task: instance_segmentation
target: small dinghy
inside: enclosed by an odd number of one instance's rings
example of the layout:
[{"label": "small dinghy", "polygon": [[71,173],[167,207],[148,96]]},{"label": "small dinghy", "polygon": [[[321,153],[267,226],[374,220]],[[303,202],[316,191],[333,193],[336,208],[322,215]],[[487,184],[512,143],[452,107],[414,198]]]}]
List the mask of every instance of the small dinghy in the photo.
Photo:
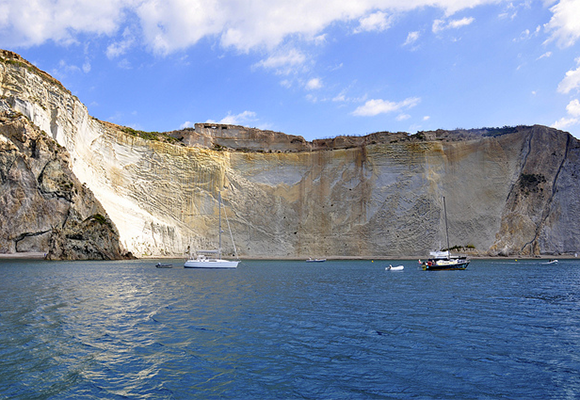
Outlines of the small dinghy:
[{"label": "small dinghy", "polygon": [[156,268],[172,268],[172,264],[165,264],[157,263],[156,266]]},{"label": "small dinghy", "polygon": [[390,265],[384,269],[387,270],[392,271],[396,271],[403,270],[404,268],[404,266],[402,265],[397,266],[393,267],[394,266]]}]

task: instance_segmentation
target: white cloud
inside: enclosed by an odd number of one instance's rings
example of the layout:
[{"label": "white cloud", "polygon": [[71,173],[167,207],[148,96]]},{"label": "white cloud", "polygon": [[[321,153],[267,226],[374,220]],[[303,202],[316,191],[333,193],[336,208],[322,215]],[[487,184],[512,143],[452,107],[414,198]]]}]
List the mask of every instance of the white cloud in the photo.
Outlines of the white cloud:
[{"label": "white cloud", "polygon": [[[324,30],[333,24],[359,21],[358,30],[384,30],[390,26],[394,14],[427,7],[436,7],[449,16],[460,10],[497,2],[497,0],[366,0],[354,1],[332,0],[95,0],[28,0],[12,1],[0,0],[0,47],[10,47],[38,45],[51,40],[61,44],[73,43],[94,36],[106,36],[115,39],[107,51],[110,56],[120,55],[128,44],[122,35],[126,26],[139,26],[135,38],[153,52],[163,55],[193,46],[204,37],[218,41],[223,47],[245,52],[252,50],[264,50],[271,51],[290,39],[323,44],[326,40]],[[470,18],[450,21],[448,27],[458,27],[470,23]],[[572,1],[562,0],[566,5]]]},{"label": "white cloud", "polygon": [[419,31],[415,31],[413,32],[409,32],[409,33],[406,40],[403,44],[403,46],[406,46],[414,44],[418,39],[420,35],[420,33]]},{"label": "white cloud", "polygon": [[397,121],[403,121],[408,119],[412,117],[411,116],[407,114],[399,114],[396,118]]},{"label": "white cloud", "polygon": [[460,19],[456,20],[452,20],[448,22],[439,19],[434,21],[432,26],[432,30],[434,33],[438,33],[444,30],[451,29],[457,29],[469,25],[475,21],[473,17],[467,17]]},{"label": "white cloud", "polygon": [[81,71],[81,67],[80,69],[77,65],[72,65],[68,64],[65,60],[60,60],[59,62],[59,66],[58,70],[55,70],[54,73],[58,76],[62,76],[71,73],[77,73]]},{"label": "white cloud", "polygon": [[318,78],[313,78],[306,83],[306,89],[310,90],[314,90],[322,88],[322,83],[320,79]]},{"label": "white cloud", "polygon": [[[580,85],[580,67],[576,68],[578,69],[573,70],[569,70],[566,74],[565,78],[559,83],[557,90],[560,93],[567,94],[572,90],[578,88]],[[577,60],[578,63],[580,60]]]},{"label": "white cloud", "polygon": [[552,126],[557,129],[566,129],[573,126],[580,124],[580,102],[578,99],[574,99],[567,105],[566,109],[569,116],[568,117],[564,117],[554,123]]},{"label": "white cloud", "polygon": [[437,33],[445,29],[445,21],[443,20],[438,19],[434,21],[432,27],[432,31],[435,33]]},{"label": "white cloud", "polygon": [[318,102],[318,98],[315,96],[311,94],[307,94],[305,97],[307,101],[311,102],[312,103],[316,103]]},{"label": "white cloud", "polygon": [[313,39],[313,43],[316,45],[320,45],[318,46],[325,44],[327,41],[327,36],[326,34],[322,34],[322,35],[317,36]]},{"label": "white cloud", "polygon": [[149,0],[138,1],[133,9],[138,14],[144,37],[148,47],[158,54],[167,54],[177,50],[186,48],[195,44],[201,39],[209,36],[230,34],[235,36],[235,28],[229,27],[227,23],[228,13],[232,12],[232,7],[226,2],[217,1],[189,0],[167,0],[163,1]]},{"label": "white cloud", "polygon": [[124,58],[117,63],[117,66],[122,69],[129,70],[133,68],[129,60],[125,58]]},{"label": "white cloud", "polygon": [[552,56],[552,52],[549,51],[543,54],[539,57],[536,59],[539,60],[543,58],[548,58]]},{"label": "white cloud", "polygon": [[39,45],[49,40],[66,45],[77,42],[77,36],[85,34],[113,36],[123,21],[125,16],[123,11],[130,0],[102,0],[98,1],[84,0],[69,1],[41,0],[23,0],[21,1],[1,1],[0,6],[0,30],[2,34],[0,41],[0,46],[5,47],[30,46]]},{"label": "white cloud", "polygon": [[[514,20],[518,15],[520,10],[528,10],[532,8],[533,2],[535,0],[522,0],[518,2],[508,1],[510,2],[504,2],[505,6],[505,11],[498,15],[499,18],[508,18]],[[558,0],[542,0],[546,9],[552,3]]]},{"label": "white cloud", "polygon": [[368,31],[383,31],[389,28],[392,21],[392,17],[385,13],[381,11],[377,11],[359,20],[360,25],[354,31],[354,33],[358,33]]},{"label": "white cloud", "polygon": [[532,39],[532,38],[536,37],[540,34],[541,30],[541,26],[537,26],[535,30],[533,32],[528,29],[526,29],[521,33],[519,37],[513,39],[514,42],[520,42]]},{"label": "white cloud", "polygon": [[550,8],[550,10],[553,14],[551,20],[544,26],[547,31],[552,33],[549,40],[554,41],[562,48],[572,46],[580,37],[580,1],[576,0],[560,0],[559,2]]},{"label": "white cloud", "polygon": [[333,102],[343,102],[347,101],[346,97],[344,93],[340,93],[340,94],[336,96],[333,98],[332,99]]},{"label": "white cloud", "polygon": [[195,126],[193,125],[195,124],[190,121],[185,121],[184,123],[180,125],[180,129],[189,128]]},{"label": "white cloud", "polygon": [[295,49],[291,49],[286,51],[280,50],[275,53],[270,55],[267,59],[263,60],[255,65],[261,67],[268,69],[274,69],[280,74],[287,75],[303,64],[306,60],[306,55]]},{"label": "white cloud", "polygon": [[[251,111],[245,111],[241,113],[236,115],[231,115],[231,113],[227,113],[229,114],[216,123],[222,124],[241,125],[247,124],[247,123],[256,121],[256,113]],[[208,120],[209,123],[214,122],[214,123],[217,121]]]},{"label": "white cloud", "polygon": [[109,59],[112,59],[125,54],[135,43],[135,39],[134,35],[129,28],[126,28],[122,35],[122,40],[113,43],[107,47],[106,54]]},{"label": "white cloud", "polygon": [[375,116],[379,114],[394,112],[414,107],[420,102],[420,98],[415,97],[411,98],[408,98],[400,102],[394,102],[386,100],[380,99],[375,99],[369,100],[363,105],[358,107],[352,114],[356,116]]},{"label": "white cloud", "polygon": [[580,117],[580,102],[578,99],[574,99],[567,105],[566,109],[568,113],[569,114],[575,117]]},{"label": "white cloud", "polygon": [[559,120],[555,122],[552,126],[554,128],[562,130],[566,129],[572,126],[576,125],[580,122],[578,118],[568,118],[564,117]]},{"label": "white cloud", "polygon": [[332,102],[341,103],[360,103],[366,101],[367,97],[367,95],[366,95],[359,97],[349,97],[347,94],[349,90],[348,88],[342,91],[337,95],[330,99]]},{"label": "white cloud", "polygon": [[456,29],[465,26],[469,25],[474,21],[474,17],[467,17],[457,20],[453,20],[449,22],[448,26],[450,27],[448,28]]}]

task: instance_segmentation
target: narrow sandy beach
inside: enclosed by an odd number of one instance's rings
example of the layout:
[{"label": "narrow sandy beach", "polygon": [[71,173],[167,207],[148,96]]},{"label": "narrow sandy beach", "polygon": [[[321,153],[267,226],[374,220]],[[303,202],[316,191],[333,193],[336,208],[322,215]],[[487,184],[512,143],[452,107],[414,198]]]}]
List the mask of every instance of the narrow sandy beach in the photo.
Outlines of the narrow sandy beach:
[{"label": "narrow sandy beach", "polygon": [[0,253],[0,259],[44,259],[44,257],[45,253],[41,252],[21,252],[19,253],[14,253],[6,254]]}]

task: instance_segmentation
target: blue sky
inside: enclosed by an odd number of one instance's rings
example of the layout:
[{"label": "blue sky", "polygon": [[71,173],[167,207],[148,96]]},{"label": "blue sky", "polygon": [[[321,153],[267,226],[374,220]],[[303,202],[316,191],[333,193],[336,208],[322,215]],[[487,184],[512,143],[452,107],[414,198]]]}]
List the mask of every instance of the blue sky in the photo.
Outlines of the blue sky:
[{"label": "blue sky", "polygon": [[0,47],[16,52],[58,79],[87,106],[91,115],[100,119],[146,131],[168,131],[208,121],[238,124],[303,136],[307,140],[345,135],[362,135],[379,131],[402,131],[413,133],[422,130],[488,127],[541,124],[556,127],[580,137],[580,0],[357,0],[47,0],[0,0]]}]

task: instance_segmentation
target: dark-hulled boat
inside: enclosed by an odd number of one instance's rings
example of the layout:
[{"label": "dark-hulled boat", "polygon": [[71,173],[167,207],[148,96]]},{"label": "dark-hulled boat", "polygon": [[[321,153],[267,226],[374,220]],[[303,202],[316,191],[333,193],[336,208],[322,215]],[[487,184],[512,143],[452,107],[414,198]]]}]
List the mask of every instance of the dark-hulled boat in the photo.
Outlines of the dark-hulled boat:
[{"label": "dark-hulled boat", "polygon": [[418,260],[422,266],[423,270],[462,270],[466,269],[470,262],[469,258],[465,256],[455,256],[451,255],[449,251],[437,251],[433,252],[430,252],[430,258],[425,261]]},{"label": "dark-hulled boat", "polygon": [[443,197],[443,201],[447,247],[447,251],[438,251],[430,252],[430,258],[426,261],[419,260],[419,262],[422,266],[423,270],[462,270],[466,269],[470,262],[470,259],[466,256],[452,256],[449,250],[449,238],[445,197]]}]

